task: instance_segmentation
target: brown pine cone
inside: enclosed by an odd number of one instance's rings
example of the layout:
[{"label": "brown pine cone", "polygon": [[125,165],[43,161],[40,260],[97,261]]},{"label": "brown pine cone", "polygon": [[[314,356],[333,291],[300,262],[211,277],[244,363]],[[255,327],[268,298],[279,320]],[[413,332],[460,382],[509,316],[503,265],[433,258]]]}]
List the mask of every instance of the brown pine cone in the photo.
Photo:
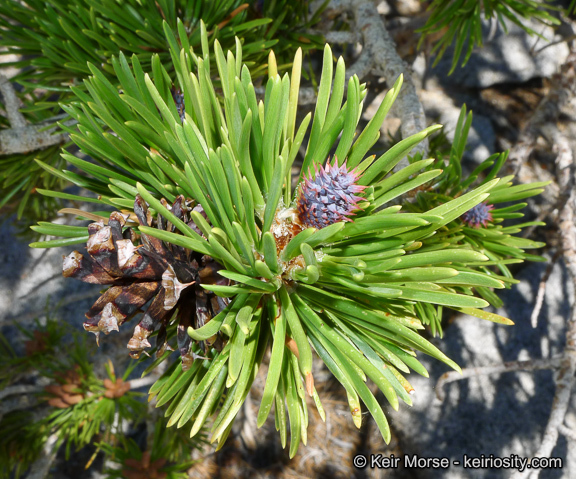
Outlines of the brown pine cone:
[{"label": "brown pine cone", "polygon": [[[98,340],[100,333],[108,334],[112,331],[118,331],[120,326],[134,317],[150,301],[143,317],[135,327],[133,335],[127,345],[131,356],[137,359],[145,349],[151,347],[148,337],[157,330],[157,356],[161,356],[170,347],[167,342],[167,328],[174,316],[178,321],[177,341],[184,367],[188,367],[196,356],[191,349],[191,340],[186,331],[189,326],[200,327],[226,307],[229,300],[215,295],[201,288],[199,284],[229,284],[229,280],[217,274],[222,266],[208,256],[160,240],[142,233],[138,233],[126,224],[131,215],[113,211],[106,226],[103,221],[90,224],[88,228],[87,257],[76,250],[63,259],[63,276],[75,278],[85,282],[110,286],[86,314],[85,329],[96,334]],[[161,230],[175,232],[174,226],[162,217],[152,218],[145,201],[137,195],[134,205],[134,215],[140,225],[156,227]],[[202,234],[190,218],[189,213],[194,205],[179,195],[171,207],[162,199],[163,205],[197,232]],[[222,349],[222,338],[218,336],[209,346]],[[203,213],[201,206],[196,206],[194,210]]]}]

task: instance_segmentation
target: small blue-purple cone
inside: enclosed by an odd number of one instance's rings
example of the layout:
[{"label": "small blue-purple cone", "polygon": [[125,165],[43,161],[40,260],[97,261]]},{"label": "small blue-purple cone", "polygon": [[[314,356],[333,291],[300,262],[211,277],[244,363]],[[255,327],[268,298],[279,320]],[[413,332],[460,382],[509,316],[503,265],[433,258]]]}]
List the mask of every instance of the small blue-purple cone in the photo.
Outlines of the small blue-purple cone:
[{"label": "small blue-purple cone", "polygon": [[321,164],[319,169],[315,167],[315,176],[305,177],[301,188],[297,206],[299,219],[304,225],[320,229],[340,221],[352,221],[348,216],[353,216],[358,209],[357,203],[364,198],[354,195],[363,191],[367,187],[355,184],[360,176],[354,170],[348,171],[345,163],[340,167],[336,160],[333,166],[328,163],[325,169]]},{"label": "small blue-purple cone", "polygon": [[493,220],[492,216],[491,211],[494,207],[493,205],[489,205],[486,203],[480,203],[462,215],[461,219],[467,224],[472,227],[479,228],[481,224],[483,227],[487,227],[487,222],[491,221]]}]

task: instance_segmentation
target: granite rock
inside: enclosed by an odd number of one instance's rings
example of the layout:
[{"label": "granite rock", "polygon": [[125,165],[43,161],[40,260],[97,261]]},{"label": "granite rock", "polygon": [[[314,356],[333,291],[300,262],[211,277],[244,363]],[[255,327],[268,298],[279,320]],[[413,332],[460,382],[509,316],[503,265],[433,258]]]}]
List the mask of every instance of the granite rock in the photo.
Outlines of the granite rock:
[{"label": "granite rock", "polygon": [[[566,42],[552,43],[562,39],[560,35],[556,34],[554,28],[537,22],[533,20],[523,20],[526,26],[540,33],[546,40],[530,35],[517,25],[506,20],[506,27],[509,33],[505,33],[501,26],[491,22],[483,21],[483,32],[485,40],[483,47],[476,47],[473,52],[469,61],[464,68],[457,67],[452,75],[448,76],[451,66],[453,49],[449,49],[437,65],[429,73],[441,80],[443,84],[454,87],[477,88],[483,88],[502,83],[518,84],[537,77],[548,77],[555,73],[566,58],[569,52]],[[542,48],[548,41],[553,42],[545,48]]]},{"label": "granite rock", "polygon": [[[436,397],[435,386],[440,376],[450,370],[446,365],[420,354],[420,359],[430,372],[430,380],[413,374],[408,377],[415,390],[413,407],[400,407],[399,411],[388,410],[391,426],[397,435],[405,454],[423,457],[446,457],[453,461],[462,461],[465,454],[471,457],[489,456],[506,457],[515,454],[523,458],[530,458],[538,448],[550,413],[555,390],[553,371],[514,372],[476,377],[444,385],[445,398],[442,402]],[[519,274],[520,284],[500,294],[506,306],[497,312],[515,321],[515,326],[504,326],[459,314],[446,329],[443,340],[432,340],[438,347],[463,368],[487,366],[509,361],[555,357],[563,351],[565,340],[565,322],[574,298],[567,273],[562,265],[556,265],[549,280],[545,301],[537,328],[533,329],[529,321],[539,282],[546,267],[544,263],[534,263],[526,266]],[[446,470],[431,469],[419,470],[416,477],[456,479],[463,477],[488,479],[510,477],[510,470],[482,469],[472,470],[452,465]],[[575,453],[569,454],[566,440],[561,436],[551,456],[564,458],[564,469],[542,471],[540,478],[576,477]],[[414,471],[398,469],[390,477],[410,477]]]}]

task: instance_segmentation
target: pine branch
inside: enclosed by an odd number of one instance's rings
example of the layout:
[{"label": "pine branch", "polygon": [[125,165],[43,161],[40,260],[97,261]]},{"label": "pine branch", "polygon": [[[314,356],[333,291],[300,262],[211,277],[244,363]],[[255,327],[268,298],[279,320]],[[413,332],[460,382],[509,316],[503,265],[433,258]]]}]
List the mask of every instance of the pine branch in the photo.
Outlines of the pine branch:
[{"label": "pine branch", "polygon": [[[133,379],[129,381],[132,390],[135,390],[150,386],[160,377],[165,367],[158,367],[148,376],[141,378]],[[166,363],[162,363],[163,366]]]},{"label": "pine branch", "polygon": [[0,391],[0,401],[7,397],[13,395],[33,394],[34,393],[41,392],[44,390],[44,386],[30,385],[18,385],[14,386],[8,387]]},{"label": "pine branch", "polygon": [[564,425],[560,425],[558,428],[558,431],[569,439],[575,442],[576,442],[576,431]]},{"label": "pine branch", "polygon": [[[373,2],[366,0],[332,0],[325,11],[325,15],[334,17],[348,11],[352,15],[355,23],[350,30],[361,32],[362,36],[363,50],[358,61],[347,70],[347,79],[356,73],[362,79],[370,73],[383,77],[391,85],[402,73],[404,76],[404,85],[396,101],[395,108],[403,122],[401,128],[403,139],[422,130],[426,127],[426,120],[423,107],[417,95],[408,66],[397,53],[396,46],[378,12]],[[425,158],[428,151],[428,140],[426,139],[414,148],[413,153],[421,153]],[[346,42],[350,41],[350,35],[332,38],[335,41],[342,40]],[[408,164],[406,158],[397,165],[396,170],[403,168]]]},{"label": "pine branch", "polygon": [[[258,104],[249,75],[232,52],[225,57],[218,42],[214,44],[222,88],[218,93],[199,61],[196,74],[189,72],[192,61],[174,45],[180,92],[176,96],[161,79],[169,75],[156,56],[154,79],[133,73],[126,64],[119,88],[125,92],[136,85],[148,103],[128,110],[113,85],[96,75],[85,82],[104,124],[96,126],[83,107],[69,110],[79,123],[78,143],[100,163],[97,172],[86,162],[78,164],[89,176],[70,176],[71,182],[99,194],[99,201],[129,209],[111,213],[107,223],[92,223],[87,239],[85,228],[43,223],[36,230],[65,238],[56,244],[89,242],[88,257],[76,250],[64,259],[63,274],[91,284],[110,285],[86,315],[85,329],[97,335],[115,330],[139,308],[150,303],[127,346],[134,359],[151,347],[149,339],[158,330],[157,346],[162,353],[168,346],[168,328],[177,323],[177,343],[182,360],[150,389],[159,408],[171,401],[169,426],[194,421],[190,435],[198,434],[210,415],[217,413],[211,439],[222,446],[245,402],[267,349],[273,347],[256,425],[264,425],[273,406],[278,409],[276,420],[284,445],[290,430],[290,458],[296,454],[301,441],[305,442],[308,417],[306,395],[312,396],[321,418],[325,413],[313,383],[313,350],[346,389],[355,425],[362,424],[361,402],[369,409],[385,442],[391,441],[390,427],[381,406],[363,380],[370,377],[395,410],[402,401],[411,405],[411,387],[400,372],[386,369],[386,361],[405,374],[410,369],[426,376],[424,366],[404,348],[408,345],[459,370],[458,366],[418,333],[425,325],[438,324],[442,306],[452,307],[499,323],[511,324],[506,318],[479,310],[490,303],[474,295],[473,287],[504,289],[506,283],[486,273],[460,270],[460,263],[478,266],[490,258],[473,248],[458,248],[463,237],[440,233],[433,238],[455,247],[440,251],[430,237],[455,221],[457,233],[463,227],[458,218],[490,197],[491,205],[531,197],[541,192],[545,182],[515,186],[494,178],[506,157],[502,154],[485,182],[472,189],[473,176],[462,185],[459,166],[470,122],[463,109],[458,144],[450,160],[454,170],[440,204],[424,204],[421,211],[398,213],[399,205],[377,210],[441,174],[431,160],[417,161],[398,172],[391,171],[419,143],[441,127],[434,125],[404,139],[377,159],[367,155],[379,137],[382,123],[400,94],[402,114],[418,115],[405,104],[412,93],[421,110],[412,86],[401,95],[403,62],[374,51],[391,41],[378,15],[368,20],[374,7],[366,2],[352,1],[346,2],[364,39],[364,53],[353,68],[386,74],[395,81],[363,133],[356,135],[367,90],[355,75],[349,78],[346,103],[342,104],[347,72],[341,60],[334,70],[332,50],[326,45],[316,109],[296,128],[302,55],[297,52],[292,76],[279,77],[275,56],[270,54],[265,98]],[[477,220],[502,242],[498,258],[523,255],[515,250],[544,246],[532,241],[508,242],[488,211]],[[295,193],[286,179],[311,123],[301,175],[303,186]],[[178,135],[180,124],[193,130],[194,142]],[[221,107],[238,98],[237,114]],[[125,264],[139,264],[144,255],[150,260],[137,270]],[[189,77],[198,82],[198,88],[181,80]],[[120,125],[141,125],[130,132]],[[167,158],[179,159],[171,169]],[[204,29],[202,45],[209,43]],[[246,421],[253,421],[246,406]],[[334,160],[326,159],[334,147]],[[108,190],[122,198],[106,196]],[[115,135],[103,134],[110,127]]]},{"label": "pine branch", "polygon": [[57,449],[56,444],[59,436],[55,433],[50,436],[46,442],[40,456],[31,466],[27,479],[43,479],[48,476],[51,467],[56,457],[58,447]]},{"label": "pine branch", "polygon": [[549,358],[551,359],[530,360],[506,362],[501,364],[497,364],[489,366],[468,368],[463,369],[461,373],[457,371],[451,371],[444,374],[440,377],[436,385],[435,391],[437,397],[440,401],[444,401],[445,397],[445,393],[443,387],[447,384],[465,379],[472,378],[485,375],[498,374],[509,372],[522,371],[531,371],[551,369],[557,369],[561,364],[561,358]]},{"label": "pine branch", "polygon": [[0,74],[0,92],[4,100],[4,105],[7,117],[11,125],[10,129],[0,130],[0,155],[9,155],[26,153],[66,142],[68,139],[68,135],[63,133],[53,134],[57,129],[57,127],[46,129],[48,125],[43,124],[35,125],[28,125],[24,117],[19,110],[19,101],[17,97],[13,86],[6,77]]},{"label": "pine branch", "polygon": [[13,129],[26,128],[26,120],[19,110],[19,101],[12,85],[6,77],[0,74],[0,92],[4,100],[4,104],[7,116],[7,117]]}]

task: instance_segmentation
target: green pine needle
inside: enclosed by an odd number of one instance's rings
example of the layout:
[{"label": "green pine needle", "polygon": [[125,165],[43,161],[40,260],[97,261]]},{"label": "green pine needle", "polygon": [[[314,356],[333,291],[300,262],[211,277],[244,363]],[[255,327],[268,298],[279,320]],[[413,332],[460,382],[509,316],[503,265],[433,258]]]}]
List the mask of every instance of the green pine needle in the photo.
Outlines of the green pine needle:
[{"label": "green pine needle", "polygon": [[[258,102],[248,67],[241,64],[239,47],[232,53],[214,43],[215,57],[222,89],[216,89],[208,73],[210,59],[206,27],[201,27],[202,58],[186,46],[181,50],[169,35],[172,62],[158,55],[151,60],[152,75],[145,74],[135,55],[131,70],[125,57],[115,60],[117,78],[109,84],[94,66],[84,92],[70,105],[69,112],[79,123],[73,140],[99,164],[75,163],[86,177],[47,169],[90,191],[119,193],[121,200],[101,196],[102,204],[117,202],[129,208],[138,194],[167,229],[140,225],[139,232],[157,239],[170,248],[178,246],[210,256],[223,267],[219,272],[220,283],[199,283],[204,292],[231,299],[228,305],[207,323],[188,331],[196,358],[186,372],[177,363],[150,390],[160,405],[167,404],[168,425],[189,425],[193,437],[213,415],[212,441],[221,446],[250,389],[266,351],[272,351],[257,422],[261,427],[274,406],[276,425],[285,446],[290,431],[290,457],[305,440],[308,418],[306,395],[312,396],[319,411],[323,411],[311,369],[315,352],[347,391],[354,421],[360,426],[362,402],[374,417],[385,441],[391,440],[387,419],[365,380],[374,382],[395,410],[401,399],[410,405],[413,388],[404,376],[411,370],[426,377],[428,373],[415,357],[418,350],[459,371],[460,367],[421,335],[423,329],[440,334],[443,307],[507,325],[511,321],[481,309],[499,300],[492,290],[510,286],[514,281],[505,264],[535,257],[523,252],[543,244],[513,236],[528,224],[505,228],[500,222],[508,214],[516,214],[523,204],[491,210],[493,215],[484,228],[473,228],[464,221],[465,214],[485,201],[491,204],[524,199],[542,192],[543,183],[513,186],[510,178],[495,177],[506,157],[491,158],[469,178],[462,178],[461,160],[471,119],[463,110],[447,167],[442,157],[430,159],[412,158],[410,165],[394,173],[394,167],[439,126],[433,126],[398,143],[378,158],[368,154],[378,139],[379,128],[401,87],[401,77],[387,95],[374,120],[357,136],[358,121],[366,92],[355,76],[350,79],[344,104],[344,63],[340,59],[334,72],[331,48],[325,46],[323,70],[314,117],[295,124],[302,55],[297,53],[291,75],[278,76],[275,56],[270,54],[265,97]],[[359,190],[353,216],[323,224],[307,224],[302,208],[305,194],[327,165],[345,170]],[[182,221],[162,198],[172,202],[177,194],[184,194],[205,212],[191,211],[189,223]],[[39,233],[65,236],[64,243],[82,238],[86,229],[41,223],[35,228]],[[291,190],[289,173],[310,126],[310,133],[296,191]],[[182,121],[170,89],[170,72],[177,70],[176,86],[183,92],[185,110]],[[219,350],[206,345],[216,335],[225,343]],[[328,158],[329,151],[337,151],[337,162]]]}]

